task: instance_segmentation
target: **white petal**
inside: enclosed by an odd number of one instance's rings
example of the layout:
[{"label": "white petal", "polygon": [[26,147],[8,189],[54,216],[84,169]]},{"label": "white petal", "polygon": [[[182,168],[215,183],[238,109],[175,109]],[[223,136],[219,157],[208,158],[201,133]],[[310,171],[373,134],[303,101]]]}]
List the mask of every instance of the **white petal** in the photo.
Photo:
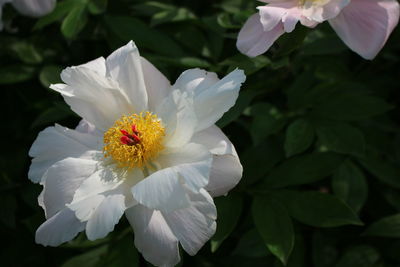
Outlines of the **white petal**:
[{"label": "white petal", "polygon": [[171,85],[168,79],[151,63],[145,58],[141,57],[141,62],[146,90],[147,90],[149,110],[154,111],[160,106],[163,100],[168,96],[171,91]]},{"label": "white petal", "polygon": [[172,168],[165,168],[154,173],[147,177],[132,188],[133,197],[141,204],[151,209],[162,210],[168,212],[178,209],[188,207],[189,201],[181,182],[178,173]]},{"label": "white petal", "polygon": [[186,92],[183,93],[178,90],[173,90],[170,94],[156,110],[156,114],[160,117],[166,129],[165,145],[168,147],[177,147],[185,145],[191,138],[194,132],[195,128],[197,124],[197,120],[195,112],[193,108],[193,101],[192,97]]},{"label": "white petal", "polygon": [[91,216],[86,225],[86,234],[89,240],[93,240],[105,237],[108,233],[114,230],[114,227],[118,222],[125,210],[125,196],[120,194],[116,194],[107,196],[97,208]]},{"label": "white petal", "polygon": [[214,155],[212,168],[210,174],[209,182],[205,189],[214,197],[225,195],[238,184],[242,176],[243,169],[238,157],[233,155],[228,154],[226,155]]},{"label": "white petal", "polygon": [[262,54],[266,52],[281,35],[285,32],[283,23],[278,23],[273,29],[269,31],[265,31],[262,24],[260,20],[260,16],[258,13],[253,15],[247,20],[245,24],[240,31],[238,37],[236,45],[239,51],[244,54],[250,57],[255,57]]},{"label": "white petal", "polygon": [[257,8],[259,11],[260,16],[260,20],[263,26],[264,31],[269,31],[276,27],[278,23],[282,22],[282,18],[288,11],[289,10],[285,7],[275,6],[271,3],[270,5],[258,7]]},{"label": "white petal", "polygon": [[216,221],[217,213],[216,208],[211,197],[205,190],[201,190],[201,193],[197,194],[189,193],[191,203],[190,207],[169,213],[162,212],[166,221],[186,252],[191,255],[195,255],[200,249],[212,236],[215,232],[216,228]]},{"label": "white petal", "polygon": [[230,190],[236,186],[240,180],[242,176],[243,169],[233,144],[229,140],[217,126],[213,126],[198,133],[196,133],[190,141],[201,144],[208,148],[210,152],[214,154],[211,172],[208,185],[205,188],[213,197],[227,194],[229,190]]},{"label": "white petal", "polygon": [[54,9],[56,2],[56,0],[13,0],[12,3],[15,8],[22,14],[33,17],[40,17],[45,15],[49,13]]},{"label": "white petal", "polygon": [[98,74],[102,76],[106,76],[106,62],[104,57],[100,57],[96,59],[95,59],[84,64],[77,66],[80,67],[84,67],[94,71],[98,73]]},{"label": "white petal", "polygon": [[33,159],[29,170],[28,177],[34,182],[40,182],[43,175],[49,167],[58,161],[68,157],[83,158],[89,159],[101,149],[102,140],[94,135],[86,134],[57,125],[54,127],[49,127],[42,131],[32,145],[29,154]]},{"label": "white petal", "polygon": [[145,83],[141,64],[141,60],[138,49],[134,43],[131,40],[128,44],[115,51],[106,59],[107,71],[107,75],[111,77],[118,82],[122,90],[125,92],[134,108],[135,114],[147,110],[148,99],[146,91]]},{"label": "white petal", "polygon": [[181,175],[184,179],[186,184],[192,191],[197,192],[202,188],[208,184],[210,172],[212,164],[212,155],[204,146],[192,143],[190,143],[182,147],[178,148],[168,149],[161,154],[157,160],[162,168],[172,168],[177,173]]},{"label": "white petal", "polygon": [[137,205],[125,211],[126,217],[134,229],[135,239],[135,245],[142,254],[145,259],[156,266],[175,266],[180,260],[178,245],[178,241],[167,224],[159,211],[147,209],[147,208],[141,205]]},{"label": "white petal", "polygon": [[196,95],[217,83],[219,80],[218,76],[214,73],[199,69],[190,69],[183,72],[178,78],[173,86],[174,89],[178,89],[183,92],[187,91],[188,92],[192,92],[196,97]]},{"label": "white petal", "polygon": [[71,210],[75,212],[75,214],[76,218],[83,222],[85,222],[89,220],[95,211],[105,198],[105,196],[103,195],[97,194],[99,195],[93,195],[86,198],[77,202],[74,202],[70,204],[67,204],[67,207]]},{"label": "white petal", "polygon": [[329,21],[329,22],[339,36],[348,47],[366,59],[372,59],[377,55],[384,45],[398,22],[399,18],[399,5],[397,1],[391,0],[352,0],[349,5],[345,7],[337,17]]},{"label": "white petal", "polygon": [[62,94],[66,102],[70,105],[71,109],[83,118],[101,130],[105,131],[122,115],[135,113],[133,107],[130,103],[128,97],[123,91],[119,90],[117,83],[111,79],[107,78],[95,71],[84,66],[66,68],[61,74],[61,78],[66,84],[66,86],[61,84],[51,85],[50,88]]},{"label": "white petal", "polygon": [[223,114],[233,106],[237,98],[240,87],[246,78],[242,70],[235,70],[221,80],[218,80],[217,74],[198,69],[193,69],[183,72],[177,80],[173,87],[182,91],[193,94],[193,98],[196,115],[198,119],[198,124],[195,131],[198,131],[208,127],[215,123]]},{"label": "white petal", "polygon": [[103,167],[95,172],[82,183],[76,191],[73,199],[73,203],[76,203],[87,198],[88,197],[110,191],[116,188],[124,182],[123,177],[118,177],[118,173],[114,172],[111,168]]},{"label": "white petal", "polygon": [[103,138],[103,133],[97,129],[96,128],[93,124],[90,123],[83,119],[79,122],[79,123],[75,130],[82,133],[85,133],[97,136]]},{"label": "white petal", "polygon": [[75,213],[69,209],[65,208],[52,217],[46,221],[37,229],[36,233],[35,242],[47,246],[57,246],[63,243],[71,240],[80,232],[84,230],[85,224],[81,222],[75,217]]},{"label": "white petal", "polygon": [[43,201],[46,217],[47,218],[51,217],[56,213],[65,207],[65,205],[71,202],[76,191],[85,178],[89,177],[95,170],[97,162],[92,160],[79,159],[73,158],[67,158],[56,163],[49,168],[45,175],[46,176],[44,185],[43,196]]},{"label": "white petal", "polygon": [[200,131],[209,127],[216,123],[222,116],[226,112],[234,105],[238,96],[241,85],[245,80],[246,78],[243,71],[237,69],[232,72],[213,85],[195,94],[194,101],[195,110],[198,121],[196,131]]}]

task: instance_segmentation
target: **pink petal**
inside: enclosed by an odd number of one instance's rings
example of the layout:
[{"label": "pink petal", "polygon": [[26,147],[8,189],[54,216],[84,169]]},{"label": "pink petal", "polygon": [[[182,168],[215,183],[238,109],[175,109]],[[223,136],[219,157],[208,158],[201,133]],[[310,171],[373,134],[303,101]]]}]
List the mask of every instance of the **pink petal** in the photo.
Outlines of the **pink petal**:
[{"label": "pink petal", "polygon": [[339,36],[349,48],[361,56],[366,59],[373,59],[383,47],[394,28],[397,24],[399,19],[399,5],[397,1],[393,0],[352,0],[350,4],[342,10],[342,12],[335,18],[328,21]]},{"label": "pink petal", "polygon": [[263,26],[260,20],[260,14],[253,14],[247,21],[239,33],[237,43],[237,47],[240,52],[250,57],[254,57],[262,54],[266,52],[279,37],[284,33],[283,24],[279,23],[270,31],[264,31]]}]

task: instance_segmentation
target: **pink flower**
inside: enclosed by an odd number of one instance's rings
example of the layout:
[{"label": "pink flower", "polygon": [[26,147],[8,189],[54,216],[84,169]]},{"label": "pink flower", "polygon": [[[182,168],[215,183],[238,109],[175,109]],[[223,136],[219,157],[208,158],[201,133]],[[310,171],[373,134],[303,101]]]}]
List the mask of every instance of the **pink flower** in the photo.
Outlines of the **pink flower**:
[{"label": "pink flower", "polygon": [[286,32],[292,32],[299,21],[303,25],[311,28],[327,20],[338,35],[349,48],[361,56],[366,59],[373,59],[383,47],[392,31],[398,23],[399,17],[399,5],[397,0],[261,0],[269,4],[258,7],[259,12],[250,17],[241,30],[238,37],[237,44],[238,49],[243,53],[251,57],[257,56],[266,52],[281,35]]}]

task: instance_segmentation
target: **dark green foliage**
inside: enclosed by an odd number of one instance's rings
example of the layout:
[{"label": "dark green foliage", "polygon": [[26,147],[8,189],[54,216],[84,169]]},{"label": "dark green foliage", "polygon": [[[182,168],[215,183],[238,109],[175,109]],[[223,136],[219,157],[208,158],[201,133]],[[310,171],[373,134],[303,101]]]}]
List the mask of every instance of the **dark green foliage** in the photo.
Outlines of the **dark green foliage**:
[{"label": "dark green foliage", "polygon": [[182,266],[222,266],[325,267],[357,267],[400,266],[400,100],[399,75],[400,29],[395,30],[386,46],[374,61],[367,61],[350,51],[339,39],[326,22],[312,30],[298,25],[295,31],[280,38],[266,54],[251,59],[239,53],[235,46],[237,33],[248,17],[256,11],[257,1],[241,0],[160,0],[156,1],[134,0],[60,0],[52,13],[38,19],[22,17],[9,5],[5,5],[3,16],[6,27],[0,34],[1,127],[2,131],[0,167],[0,230],[3,247],[0,253],[1,266],[149,266],[134,247],[133,233],[126,219],[122,219],[113,232],[105,238],[91,243],[83,232],[74,240],[57,248],[43,247],[34,243],[35,231],[44,220],[44,213],[36,202],[42,186],[31,183],[27,178],[30,161],[28,151],[37,134],[46,127],[57,123],[73,128],[80,121],[59,95],[48,88],[50,84],[60,82],[59,71],[68,66],[78,65],[101,56],[106,56],[130,40],[136,41],[141,53],[173,82],[187,68],[200,68],[216,72],[221,77],[237,68],[243,69],[247,76],[236,104],[217,123],[235,145],[244,168],[242,181],[228,195],[215,199],[218,214],[216,235],[193,258],[181,250]]}]

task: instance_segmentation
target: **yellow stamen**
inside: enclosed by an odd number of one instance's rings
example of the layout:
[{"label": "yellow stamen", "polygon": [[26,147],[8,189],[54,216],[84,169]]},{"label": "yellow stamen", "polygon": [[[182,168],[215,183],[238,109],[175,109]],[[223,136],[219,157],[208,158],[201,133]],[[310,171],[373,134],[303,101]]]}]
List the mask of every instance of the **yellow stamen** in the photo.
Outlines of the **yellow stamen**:
[{"label": "yellow stamen", "polygon": [[[110,157],[117,162],[119,167],[125,167],[130,169],[136,167],[143,168],[147,165],[149,160],[154,159],[163,148],[163,139],[165,135],[165,130],[157,116],[149,112],[135,114],[128,116],[123,116],[115,122],[113,126],[104,133],[104,147],[103,149],[105,157]],[[120,140],[124,137],[123,131],[130,133],[128,135],[137,135],[141,140],[137,142],[132,142],[128,144]],[[132,126],[136,125],[137,133],[133,133]]]}]

